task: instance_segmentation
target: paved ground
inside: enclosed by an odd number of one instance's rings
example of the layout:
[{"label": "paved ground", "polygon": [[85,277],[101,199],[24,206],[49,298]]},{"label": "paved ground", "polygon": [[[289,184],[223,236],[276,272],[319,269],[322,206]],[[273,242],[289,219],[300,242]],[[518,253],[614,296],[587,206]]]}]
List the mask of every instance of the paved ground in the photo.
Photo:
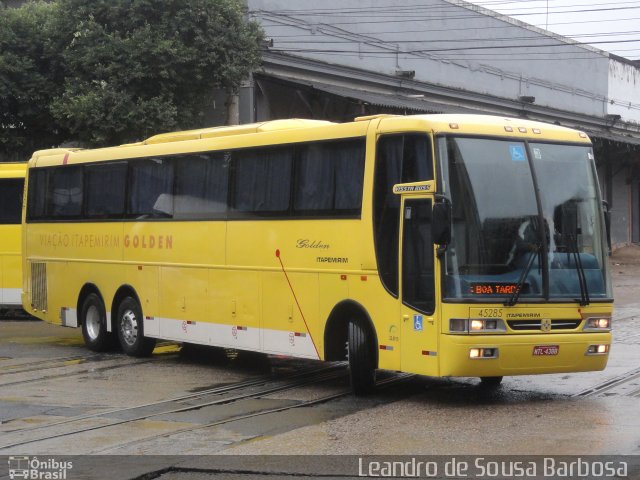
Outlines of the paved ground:
[{"label": "paved ground", "polygon": [[611,258],[611,270],[613,278],[615,305],[618,309],[636,308],[640,307],[640,246],[633,245],[633,246],[623,248],[616,251]]}]

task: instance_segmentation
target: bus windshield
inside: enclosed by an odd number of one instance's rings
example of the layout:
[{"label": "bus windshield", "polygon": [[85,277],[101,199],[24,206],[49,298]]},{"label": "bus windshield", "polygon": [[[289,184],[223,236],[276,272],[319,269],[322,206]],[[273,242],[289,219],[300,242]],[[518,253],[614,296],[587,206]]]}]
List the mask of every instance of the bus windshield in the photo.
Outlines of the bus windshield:
[{"label": "bus windshield", "polygon": [[444,186],[452,204],[452,238],[445,255],[444,297],[450,299],[475,299],[505,303],[516,297],[521,301],[560,300],[575,300],[585,304],[591,299],[610,298],[602,215],[591,146],[525,142],[512,139],[494,139],[449,137],[439,141]]}]

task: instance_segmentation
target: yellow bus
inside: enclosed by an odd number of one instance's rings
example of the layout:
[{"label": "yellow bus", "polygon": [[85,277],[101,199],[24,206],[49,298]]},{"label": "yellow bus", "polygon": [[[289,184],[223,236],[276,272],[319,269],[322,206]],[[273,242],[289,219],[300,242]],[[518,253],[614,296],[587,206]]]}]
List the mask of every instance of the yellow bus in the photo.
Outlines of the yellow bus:
[{"label": "yellow bus", "polygon": [[380,116],[342,124],[295,119],[163,134],[138,143],[93,150],[57,150],[36,152],[29,163],[24,235],[24,309],[45,321],[82,329],[87,347],[101,351],[117,341],[127,355],[149,355],[159,339],[334,361],[349,359],[353,390],[360,394],[374,387],[376,368],[434,376],[474,376],[493,386],[509,375],[601,370],[606,366],[611,339],[612,294],[607,262],[604,217],[590,140],[584,133],[554,125],[501,117],[448,115]]},{"label": "yellow bus", "polygon": [[28,164],[24,163],[0,163],[0,310],[4,311],[22,308],[21,296],[22,278],[21,235],[21,226],[24,180]]}]

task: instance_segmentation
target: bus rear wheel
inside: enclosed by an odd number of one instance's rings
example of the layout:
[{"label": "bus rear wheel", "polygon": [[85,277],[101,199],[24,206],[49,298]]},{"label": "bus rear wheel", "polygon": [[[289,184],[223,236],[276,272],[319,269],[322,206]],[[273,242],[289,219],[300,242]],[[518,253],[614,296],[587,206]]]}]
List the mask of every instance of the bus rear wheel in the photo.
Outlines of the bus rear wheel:
[{"label": "bus rear wheel", "polygon": [[355,395],[364,395],[370,393],[374,390],[376,377],[375,359],[370,336],[367,329],[363,325],[361,321],[355,320],[350,320],[348,328],[348,344],[347,348],[349,365],[351,386]]},{"label": "bus rear wheel", "polygon": [[96,352],[103,352],[111,349],[114,345],[114,335],[107,331],[105,306],[100,296],[95,293],[90,293],[83,301],[80,313],[80,318],[83,338],[87,348]]},{"label": "bus rear wheel", "polygon": [[120,344],[123,351],[128,355],[136,357],[150,356],[155,346],[155,339],[144,336],[144,330],[142,310],[137,300],[131,297],[125,297],[118,307],[117,326],[117,331]]}]

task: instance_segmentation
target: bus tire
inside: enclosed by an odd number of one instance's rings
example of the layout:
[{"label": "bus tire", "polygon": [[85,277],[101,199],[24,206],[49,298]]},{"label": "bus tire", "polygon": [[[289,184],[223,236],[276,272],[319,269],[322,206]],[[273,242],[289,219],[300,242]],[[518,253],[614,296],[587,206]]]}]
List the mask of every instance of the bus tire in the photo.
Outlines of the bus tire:
[{"label": "bus tire", "polygon": [[480,386],[484,388],[498,388],[502,382],[503,378],[502,376],[493,376],[489,377],[480,377]]},{"label": "bus tire", "polygon": [[361,321],[353,319],[349,322],[348,331],[348,344],[347,348],[349,365],[351,386],[355,395],[364,395],[372,392],[375,387],[376,371],[374,354],[372,346],[372,341],[368,332]]},{"label": "bus tire", "polygon": [[82,305],[80,315],[82,333],[85,345],[88,349],[97,352],[103,352],[111,349],[114,345],[114,335],[107,331],[105,304],[97,293],[91,293],[85,297]]},{"label": "bus tire", "polygon": [[131,297],[125,297],[120,304],[118,308],[117,321],[117,332],[119,341],[123,352],[130,356],[139,357],[145,357],[150,355],[155,347],[155,339],[144,336],[144,326],[142,310],[137,300]]}]

